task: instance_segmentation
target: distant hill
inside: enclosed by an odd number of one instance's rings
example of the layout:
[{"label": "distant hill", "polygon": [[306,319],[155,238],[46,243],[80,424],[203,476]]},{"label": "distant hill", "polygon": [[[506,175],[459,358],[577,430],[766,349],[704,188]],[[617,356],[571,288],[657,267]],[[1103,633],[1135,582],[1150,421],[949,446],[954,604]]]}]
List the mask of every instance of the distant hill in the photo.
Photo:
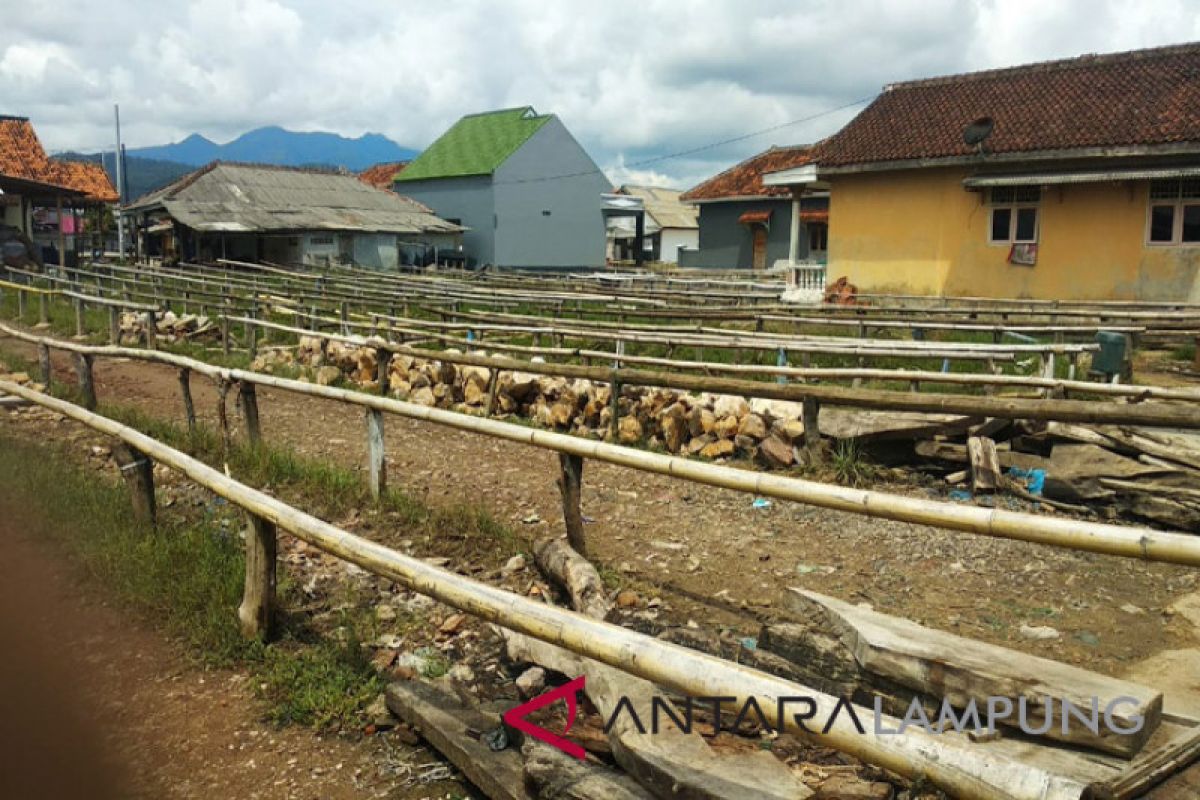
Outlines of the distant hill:
[{"label": "distant hill", "polygon": [[165,145],[127,149],[127,156],[172,162],[198,167],[217,159],[221,160],[293,166],[323,164],[359,171],[380,162],[410,160],[418,151],[400,146],[383,135],[371,133],[352,139],[337,134],[321,132],[293,132],[274,125],[250,131],[225,144],[217,144],[199,134],[193,134],[179,142]]},{"label": "distant hill", "polygon": [[[185,164],[136,156],[127,151],[126,160],[126,194],[129,200],[133,200],[145,194],[168,184],[191,171],[193,167]],[[115,187],[116,181],[112,153],[102,154],[85,154],[69,152],[54,155],[62,160],[101,162]]]}]

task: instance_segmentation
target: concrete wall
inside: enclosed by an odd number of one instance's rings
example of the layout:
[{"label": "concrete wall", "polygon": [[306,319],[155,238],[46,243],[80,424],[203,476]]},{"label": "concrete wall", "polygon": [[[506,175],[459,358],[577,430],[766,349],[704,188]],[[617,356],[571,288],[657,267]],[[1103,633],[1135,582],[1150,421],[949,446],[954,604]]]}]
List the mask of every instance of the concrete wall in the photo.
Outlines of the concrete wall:
[{"label": "concrete wall", "polygon": [[456,221],[470,229],[462,235],[462,245],[470,266],[496,263],[495,238],[495,207],[491,175],[463,177],[395,183],[396,191],[432,208],[435,214],[445,220]]},{"label": "concrete wall", "polygon": [[496,170],[493,184],[496,214],[495,245],[495,263],[500,266],[523,267],[602,267],[605,262],[606,229],[601,210],[601,194],[612,190],[609,181],[557,117],[549,120]]},{"label": "concrete wall", "polygon": [[1009,245],[988,242],[990,216],[985,194],[963,189],[964,169],[945,168],[834,177],[831,197],[828,276],[831,281],[844,274],[863,291],[1053,299],[1100,299],[1200,301],[1200,246],[1147,246],[1146,235],[1149,183],[1144,181],[1048,187],[1039,208],[1039,249],[1036,266],[1007,264]]},{"label": "concrete wall", "polygon": [[[772,211],[767,238],[767,252],[766,265],[769,269],[777,259],[787,259],[789,251],[791,199],[784,198],[773,200],[707,202],[699,204],[699,253],[689,257],[689,266],[729,269],[738,268],[751,269],[753,265],[753,242],[751,227],[738,222],[738,218],[747,211],[759,211],[768,210]],[[807,237],[802,233],[800,240],[800,258],[805,257],[807,250]]]},{"label": "concrete wall", "polygon": [[681,229],[667,228],[660,231],[660,260],[666,263],[677,263],[677,256],[679,247],[698,248],[699,244],[699,229]]}]

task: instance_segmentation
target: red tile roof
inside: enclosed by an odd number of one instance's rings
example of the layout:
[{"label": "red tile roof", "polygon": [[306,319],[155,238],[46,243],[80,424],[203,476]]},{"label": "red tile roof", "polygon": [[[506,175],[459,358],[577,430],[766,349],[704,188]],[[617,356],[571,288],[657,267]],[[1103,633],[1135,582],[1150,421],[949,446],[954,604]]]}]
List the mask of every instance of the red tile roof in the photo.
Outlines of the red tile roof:
[{"label": "red tile roof", "polygon": [[408,165],[408,160],[398,162],[389,162],[377,164],[359,173],[358,178],[369,185],[386,190],[393,190],[393,178]]},{"label": "red tile roof", "polygon": [[881,162],[973,156],[975,149],[962,140],[965,127],[984,116],[994,120],[994,130],[984,143],[985,152],[997,154],[1156,145],[1200,144],[1200,43],[1183,45],[1104,55],[1089,55],[1070,59],[896,84],[886,88],[867,108],[821,146],[820,165],[830,167]]},{"label": "red tile roof", "polygon": [[680,200],[686,202],[726,199],[741,197],[790,197],[790,189],[782,186],[763,186],[762,176],[767,173],[795,168],[811,162],[813,147],[809,145],[786,147],[773,147],[734,166],[682,194]]},{"label": "red tile roof", "polygon": [[771,210],[744,211],[739,217],[738,222],[742,224],[765,224],[769,222],[771,215]]},{"label": "red tile roof", "polygon": [[0,116],[0,175],[72,190],[85,193],[89,199],[107,202],[117,202],[117,193],[102,166],[94,163],[74,162],[48,158],[29,120],[21,117]]}]

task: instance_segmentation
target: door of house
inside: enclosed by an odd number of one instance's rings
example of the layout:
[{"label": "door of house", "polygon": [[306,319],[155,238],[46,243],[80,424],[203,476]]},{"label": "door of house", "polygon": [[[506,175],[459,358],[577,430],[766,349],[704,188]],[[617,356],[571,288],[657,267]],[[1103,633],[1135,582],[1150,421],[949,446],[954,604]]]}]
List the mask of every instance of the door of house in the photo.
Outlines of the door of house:
[{"label": "door of house", "polygon": [[765,226],[756,224],[752,228],[752,267],[756,270],[764,270],[767,266],[767,230]]}]

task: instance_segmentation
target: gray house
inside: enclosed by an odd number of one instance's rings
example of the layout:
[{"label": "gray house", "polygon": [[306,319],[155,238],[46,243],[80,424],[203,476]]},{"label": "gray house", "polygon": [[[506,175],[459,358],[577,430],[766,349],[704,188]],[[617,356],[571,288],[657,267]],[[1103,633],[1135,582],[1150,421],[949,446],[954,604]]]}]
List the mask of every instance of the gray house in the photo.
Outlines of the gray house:
[{"label": "gray house", "polygon": [[461,243],[462,227],[440,218],[418,202],[368,185],[352,175],[274,166],[214,162],[132,202],[125,211],[136,219],[139,255],[169,259],[209,261],[218,258],[288,264],[322,265],[341,263],[387,269],[405,265],[422,265],[441,260],[437,253],[455,255]]},{"label": "gray house", "polygon": [[606,177],[556,116],[536,114],[531,107],[523,107],[464,116],[395,177],[396,191],[428,206],[441,217],[468,227],[462,245],[470,267],[491,264],[504,267],[599,267],[605,264],[606,231],[601,195],[612,189]]},{"label": "gray house", "polygon": [[684,193],[679,199],[699,206],[699,249],[680,251],[680,266],[731,269],[767,269],[781,262],[824,261],[826,256],[829,207],[827,192],[797,199],[788,187],[763,184],[763,174],[797,168],[811,162],[811,146],[773,147],[734,166]]}]

